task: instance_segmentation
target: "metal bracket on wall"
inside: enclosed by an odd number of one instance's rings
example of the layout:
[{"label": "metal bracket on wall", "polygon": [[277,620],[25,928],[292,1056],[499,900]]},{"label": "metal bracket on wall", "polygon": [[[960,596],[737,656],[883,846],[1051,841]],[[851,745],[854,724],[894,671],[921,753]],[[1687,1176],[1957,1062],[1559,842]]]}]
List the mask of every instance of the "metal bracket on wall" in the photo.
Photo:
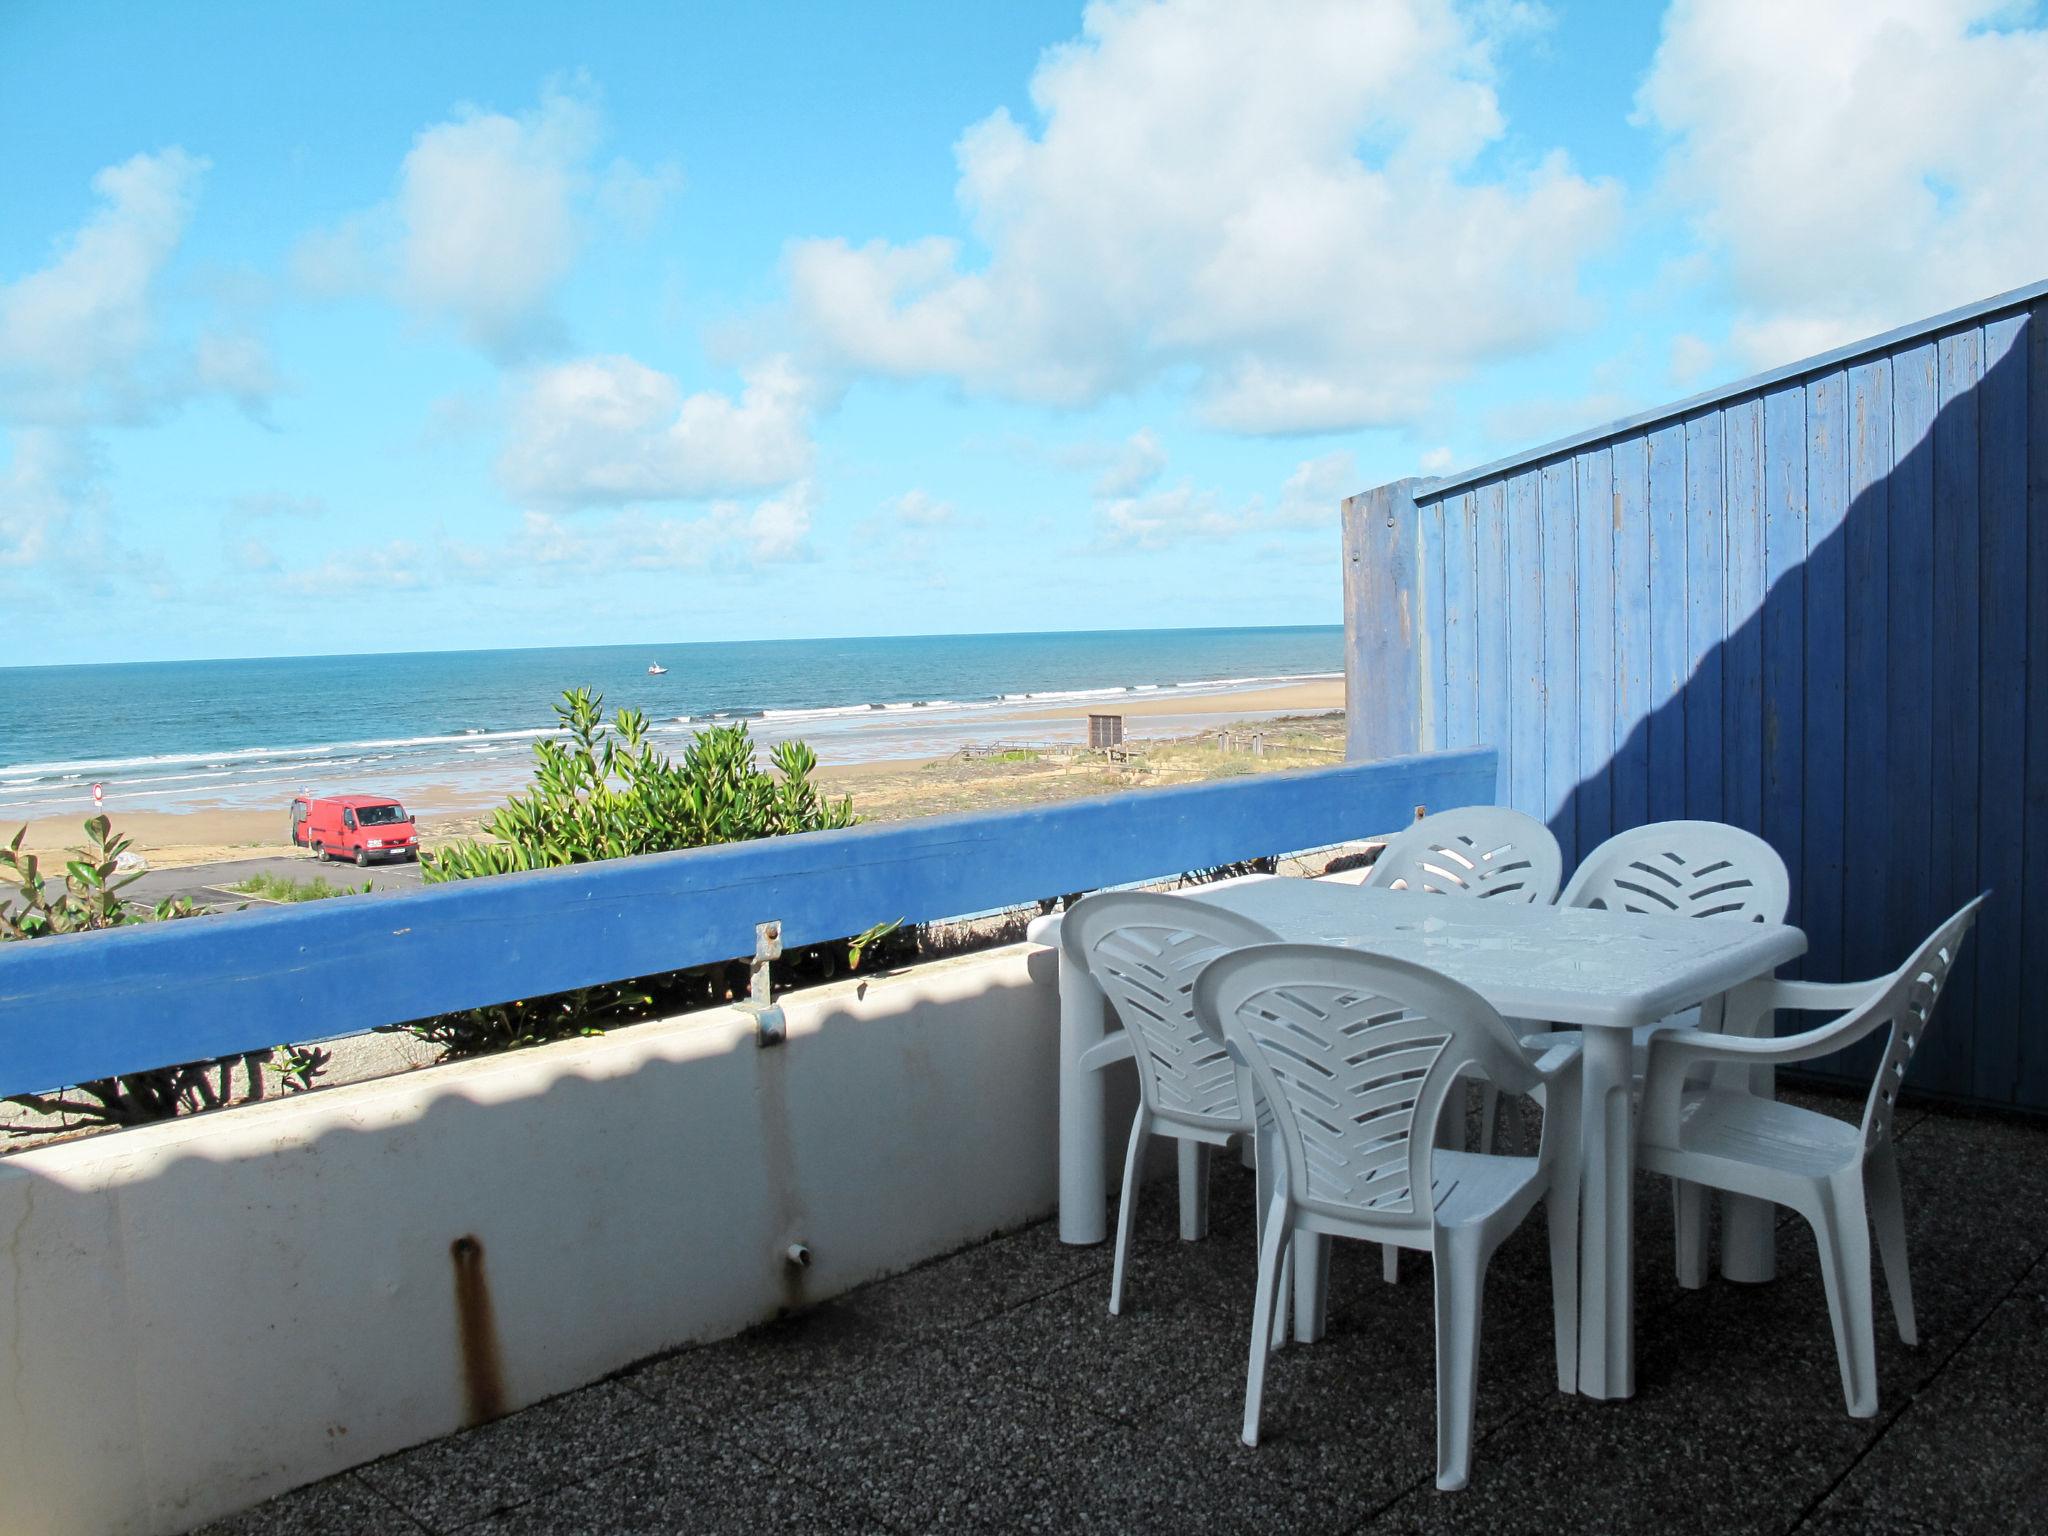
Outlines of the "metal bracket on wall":
[{"label": "metal bracket on wall", "polygon": [[756,924],[756,945],[750,966],[748,995],[738,1006],[754,1016],[757,1029],[756,1044],[764,1048],[784,1043],[787,1032],[786,1019],[780,1007],[772,1002],[771,962],[782,957],[781,923],[772,921]]}]

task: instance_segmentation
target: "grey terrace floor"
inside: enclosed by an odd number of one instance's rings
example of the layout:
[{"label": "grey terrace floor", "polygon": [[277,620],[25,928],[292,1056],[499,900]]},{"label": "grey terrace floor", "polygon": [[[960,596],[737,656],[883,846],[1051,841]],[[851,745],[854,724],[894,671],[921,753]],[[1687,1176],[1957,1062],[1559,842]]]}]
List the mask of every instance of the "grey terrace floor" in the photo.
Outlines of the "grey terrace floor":
[{"label": "grey terrace floor", "polygon": [[[1667,1187],[1638,1180],[1638,1393],[1627,1403],[1594,1403],[1555,1392],[1541,1213],[1501,1250],[1488,1277],[1474,1477],[1458,1495],[1434,1491],[1432,1309],[1426,1257],[1408,1254],[1398,1286],[1380,1282],[1376,1248],[1338,1244],[1327,1339],[1279,1355],[1268,1380],[1261,1446],[1238,1443],[1254,1264],[1250,1176],[1218,1163],[1210,1238],[1180,1243],[1170,1182],[1148,1187],[1124,1316],[1107,1316],[1109,1247],[1063,1248],[1049,1222],[988,1241],[738,1338],[684,1351],[466,1433],[372,1463],[209,1528],[215,1532],[405,1533],[1040,1530],[1577,1532],[2012,1531],[2048,1527],[2048,1126],[1922,1110],[1900,1119],[1921,1345],[1903,1348],[1879,1299],[1880,1417],[1846,1417],[1811,1235],[1785,1215],[1775,1284],[1679,1290],[1672,1277]],[[1847,1118],[1859,1103],[1788,1094]]]}]

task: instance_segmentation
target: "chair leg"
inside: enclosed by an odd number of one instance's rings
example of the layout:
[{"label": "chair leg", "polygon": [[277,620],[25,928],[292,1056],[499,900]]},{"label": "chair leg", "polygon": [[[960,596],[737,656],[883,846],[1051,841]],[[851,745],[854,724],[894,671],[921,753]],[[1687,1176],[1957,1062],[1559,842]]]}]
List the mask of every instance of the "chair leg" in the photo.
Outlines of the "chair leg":
[{"label": "chair leg", "polygon": [[1563,1394],[1577,1391],[1579,1347],[1579,1265],[1581,1245],[1578,1179],[1575,1166],[1569,1163],[1553,1173],[1553,1180],[1545,1199],[1552,1276],[1554,1335],[1558,1388]]},{"label": "chair leg", "polygon": [[1128,1252],[1142,1158],[1149,1136],[1146,1111],[1141,1104],[1135,1116],[1126,1156],[1115,1245],[1112,1286],[1109,1308],[1110,1315],[1119,1315],[1123,1296]]},{"label": "chair leg", "polygon": [[1193,1140],[1181,1140],[1178,1157],[1180,1234],[1183,1241],[1196,1241],[1207,1237],[1209,1217],[1210,1146]]},{"label": "chair leg", "polygon": [[1886,1284],[1901,1340],[1910,1346],[1918,1343],[1910,1276],[1903,1207],[1896,1150],[1888,1144],[1871,1156],[1865,1164],[1865,1188]]},{"label": "chair leg", "polygon": [[1672,1186],[1675,1232],[1675,1264],[1677,1281],[1682,1288],[1697,1290],[1703,1287],[1707,1279],[1709,1246],[1709,1192],[1704,1186],[1684,1180],[1674,1180]]},{"label": "chair leg", "polygon": [[1301,1234],[1292,1245],[1296,1265],[1294,1282],[1295,1338],[1298,1343],[1314,1343],[1322,1338],[1326,1329],[1328,1285],[1333,1240],[1325,1235]]},{"label": "chair leg", "polygon": [[1437,1232],[1434,1255],[1437,1386],[1437,1488],[1446,1492],[1464,1488],[1469,1479],[1486,1257],[1473,1228]]},{"label": "chair leg", "polygon": [[1491,1153],[1494,1147],[1500,1099],[1499,1088],[1490,1081],[1483,1081],[1480,1085],[1480,1120],[1478,1132],[1478,1152]]},{"label": "chair leg", "polygon": [[1830,1178],[1821,1190],[1812,1215],[1846,1403],[1852,1418],[1872,1418],[1878,1409],[1874,1338],[1871,1244],[1860,1167],[1854,1166]]},{"label": "chair leg", "polygon": [[1275,1315],[1285,1278],[1281,1259],[1291,1244],[1293,1222],[1284,1194],[1276,1197],[1268,1215],[1259,1255],[1258,1286],[1253,1318],[1242,1439],[1247,1446],[1257,1446],[1260,1422],[1265,1369],[1273,1341]]},{"label": "chair leg", "polygon": [[[1255,1171],[1257,1227],[1257,1251],[1263,1252],[1267,1228],[1284,1173],[1280,1153],[1272,1138],[1276,1132],[1263,1106],[1256,1133],[1257,1156]],[[1291,1242],[1281,1259],[1281,1291],[1271,1322],[1271,1346],[1276,1350],[1285,1346],[1290,1315],[1292,1248]]]},{"label": "chair leg", "polygon": [[1399,1248],[1393,1244],[1381,1244],[1383,1282],[1389,1284],[1396,1284],[1399,1280]]}]

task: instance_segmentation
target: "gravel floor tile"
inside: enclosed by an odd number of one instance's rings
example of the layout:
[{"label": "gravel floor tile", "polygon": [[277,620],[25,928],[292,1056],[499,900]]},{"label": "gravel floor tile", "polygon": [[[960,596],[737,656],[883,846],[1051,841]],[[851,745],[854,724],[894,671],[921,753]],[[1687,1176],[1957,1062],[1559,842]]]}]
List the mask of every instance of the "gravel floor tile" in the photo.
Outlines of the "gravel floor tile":
[{"label": "gravel floor tile", "polygon": [[1021,1231],[975,1246],[902,1275],[864,1286],[838,1303],[843,1312],[910,1343],[983,1321],[1010,1308],[1098,1276],[1106,1278],[1111,1255],[1108,1244],[1080,1248],[1059,1243],[1055,1222],[1041,1222]]},{"label": "gravel floor tile", "polygon": [[665,1409],[706,1419],[749,1412],[874,1365],[904,1347],[902,1338],[840,1302],[828,1302],[728,1339],[690,1348],[639,1367],[619,1380]]},{"label": "gravel floor tile", "polygon": [[732,1437],[769,1465],[850,1500],[899,1530],[977,1529],[1046,1479],[1057,1478],[1070,1448],[1106,1427],[1075,1401],[1043,1397],[959,1358],[948,1341],[906,1352],[860,1374],[834,1380],[728,1427]]},{"label": "gravel floor tile", "polygon": [[470,1529],[481,1536],[650,1536],[688,1533],[692,1536],[764,1532],[857,1532],[886,1530],[871,1513],[836,1500],[805,1483],[779,1476],[755,1459],[707,1434],[684,1444],[641,1455],[581,1483],[557,1491]]},{"label": "gravel floor tile", "polygon": [[353,1472],[285,1494],[243,1513],[203,1527],[195,1536],[420,1536],[423,1527],[359,1480]]},{"label": "gravel floor tile", "polygon": [[609,1382],[561,1396],[475,1429],[360,1467],[358,1475],[378,1492],[435,1531],[450,1530],[577,1480],[658,1444],[674,1431],[668,1419],[619,1383]]}]

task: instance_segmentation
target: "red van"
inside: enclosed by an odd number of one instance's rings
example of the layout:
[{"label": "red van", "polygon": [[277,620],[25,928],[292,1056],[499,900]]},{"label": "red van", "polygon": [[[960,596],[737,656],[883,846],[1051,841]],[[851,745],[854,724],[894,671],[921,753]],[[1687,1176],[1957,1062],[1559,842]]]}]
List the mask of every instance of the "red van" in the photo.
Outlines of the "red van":
[{"label": "red van", "polygon": [[352,858],[360,868],[380,859],[418,859],[417,827],[402,805],[387,797],[365,795],[327,797],[297,797],[291,804],[291,841],[310,850],[320,859]]}]

